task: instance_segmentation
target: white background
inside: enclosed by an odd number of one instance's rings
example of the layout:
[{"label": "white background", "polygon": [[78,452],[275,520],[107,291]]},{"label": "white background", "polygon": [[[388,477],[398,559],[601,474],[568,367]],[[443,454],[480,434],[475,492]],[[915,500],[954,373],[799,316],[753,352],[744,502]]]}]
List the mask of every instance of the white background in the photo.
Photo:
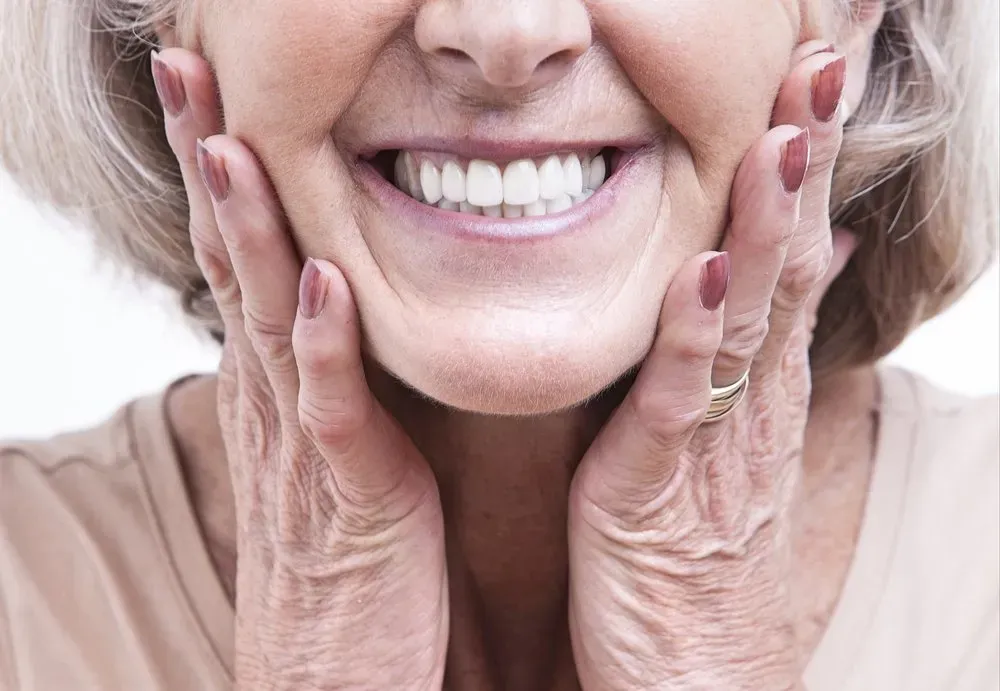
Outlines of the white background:
[{"label": "white background", "polygon": [[[84,233],[29,205],[0,173],[0,439],[39,437],[98,424],[124,402],[136,396],[157,391],[177,377],[188,372],[215,370],[219,350],[205,337],[197,336],[181,319],[179,309],[161,288],[139,286],[97,258]],[[1000,387],[1000,275],[995,267],[955,308],[919,329],[889,360],[916,371],[944,387],[972,394],[995,393]]]}]

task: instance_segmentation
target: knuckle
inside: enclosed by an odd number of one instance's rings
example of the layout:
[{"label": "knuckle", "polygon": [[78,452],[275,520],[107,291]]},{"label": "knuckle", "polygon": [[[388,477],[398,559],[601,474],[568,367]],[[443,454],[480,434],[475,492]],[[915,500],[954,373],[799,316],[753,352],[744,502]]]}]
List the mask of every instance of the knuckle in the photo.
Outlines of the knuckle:
[{"label": "knuckle", "polygon": [[228,252],[220,234],[217,229],[213,210],[211,218],[201,218],[196,209],[192,209],[192,213],[189,223],[189,235],[197,256],[199,252],[207,254],[220,261],[224,260],[228,265]]},{"label": "knuckle", "polygon": [[706,406],[704,401],[693,400],[689,397],[674,397],[663,391],[652,392],[637,390],[630,398],[634,415],[640,426],[658,448],[673,448],[686,439],[689,433],[703,422]]},{"label": "knuckle", "polygon": [[675,347],[675,354],[683,363],[695,366],[713,360],[718,351],[719,345],[718,338],[713,331],[701,329],[698,333],[677,343]]},{"label": "knuckle", "polygon": [[320,378],[342,369],[345,356],[341,349],[336,346],[332,339],[322,338],[317,333],[297,331],[293,337],[294,351],[304,373],[309,377]]},{"label": "knuckle", "polygon": [[224,317],[234,320],[238,320],[240,307],[242,300],[242,292],[239,284],[231,274],[230,278],[214,288],[214,294]]},{"label": "knuckle", "polygon": [[752,313],[735,319],[727,326],[725,336],[717,358],[717,363],[742,367],[748,362],[752,361],[768,336],[769,330],[769,323],[766,314]]},{"label": "knuckle", "polygon": [[789,261],[785,266],[779,280],[784,292],[793,296],[803,299],[809,295],[826,274],[832,260],[832,249],[827,243],[819,246],[797,260]]},{"label": "knuckle", "polygon": [[192,229],[191,233],[194,259],[197,265],[211,286],[214,288],[229,281],[232,273],[228,254],[224,247],[218,247],[219,243],[213,242],[205,237],[206,231],[196,231]]},{"label": "knuckle", "polygon": [[299,415],[300,423],[308,438],[321,447],[342,450],[358,437],[371,418],[372,410],[370,406],[362,406],[345,397],[321,399],[311,396],[303,396],[299,405]]},{"label": "knuckle", "polygon": [[843,138],[843,128],[836,127],[815,137],[810,151],[810,170],[813,176],[819,173],[827,173],[834,168],[841,150]]},{"label": "knuckle", "polygon": [[244,326],[248,337],[261,360],[272,366],[279,367],[294,367],[295,361],[289,329],[272,319],[260,317],[250,306],[244,305]]},{"label": "knuckle", "polygon": [[196,247],[194,252],[196,262],[208,282],[210,289],[224,319],[237,318],[242,298],[241,288],[229,264],[227,255],[223,258],[214,252],[202,250]]}]

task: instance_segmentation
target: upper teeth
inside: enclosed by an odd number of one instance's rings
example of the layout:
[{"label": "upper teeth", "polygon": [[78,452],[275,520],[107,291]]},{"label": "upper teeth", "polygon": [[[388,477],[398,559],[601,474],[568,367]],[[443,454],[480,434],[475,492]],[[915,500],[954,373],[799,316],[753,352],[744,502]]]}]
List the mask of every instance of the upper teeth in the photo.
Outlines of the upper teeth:
[{"label": "upper teeth", "polygon": [[552,155],[540,160],[523,159],[511,162],[504,167],[487,160],[471,160],[465,168],[457,160],[446,160],[440,168],[432,159],[408,151],[399,153],[395,166],[395,180],[398,187],[415,199],[447,210],[498,217],[512,218],[557,213],[585,200],[605,182],[606,164],[601,154],[594,156],[571,154],[563,156]]}]

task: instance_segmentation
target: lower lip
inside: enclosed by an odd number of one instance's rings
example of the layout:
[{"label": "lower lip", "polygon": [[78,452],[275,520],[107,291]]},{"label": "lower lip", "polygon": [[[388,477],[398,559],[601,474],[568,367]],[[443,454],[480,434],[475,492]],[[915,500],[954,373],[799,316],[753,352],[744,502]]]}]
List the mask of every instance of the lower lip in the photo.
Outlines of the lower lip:
[{"label": "lower lip", "polygon": [[602,186],[584,202],[557,214],[509,219],[487,217],[448,211],[420,202],[401,191],[380,175],[369,162],[358,161],[361,180],[388,213],[405,217],[417,226],[464,241],[531,242],[564,235],[587,228],[613,208],[622,191],[638,173],[637,161],[641,150],[625,153],[619,166]]}]

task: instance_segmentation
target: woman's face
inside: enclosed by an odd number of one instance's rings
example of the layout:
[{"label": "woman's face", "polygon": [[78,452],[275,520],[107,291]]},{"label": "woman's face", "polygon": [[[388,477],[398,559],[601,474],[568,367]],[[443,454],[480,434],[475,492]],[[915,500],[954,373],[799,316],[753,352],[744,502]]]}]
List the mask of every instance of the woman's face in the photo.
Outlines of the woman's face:
[{"label": "woman's face", "polygon": [[265,0],[213,0],[201,7],[197,23],[203,50],[216,69],[228,132],[243,139],[256,151],[273,182],[303,256],[327,259],[339,265],[352,286],[371,355],[388,371],[422,393],[457,408],[494,413],[538,413],[566,408],[598,393],[643,359],[651,343],[665,290],[681,261],[717,245],[725,227],[730,184],[745,152],[768,127],[771,109],[794,47],[809,36],[804,15],[813,8],[797,0]]}]

